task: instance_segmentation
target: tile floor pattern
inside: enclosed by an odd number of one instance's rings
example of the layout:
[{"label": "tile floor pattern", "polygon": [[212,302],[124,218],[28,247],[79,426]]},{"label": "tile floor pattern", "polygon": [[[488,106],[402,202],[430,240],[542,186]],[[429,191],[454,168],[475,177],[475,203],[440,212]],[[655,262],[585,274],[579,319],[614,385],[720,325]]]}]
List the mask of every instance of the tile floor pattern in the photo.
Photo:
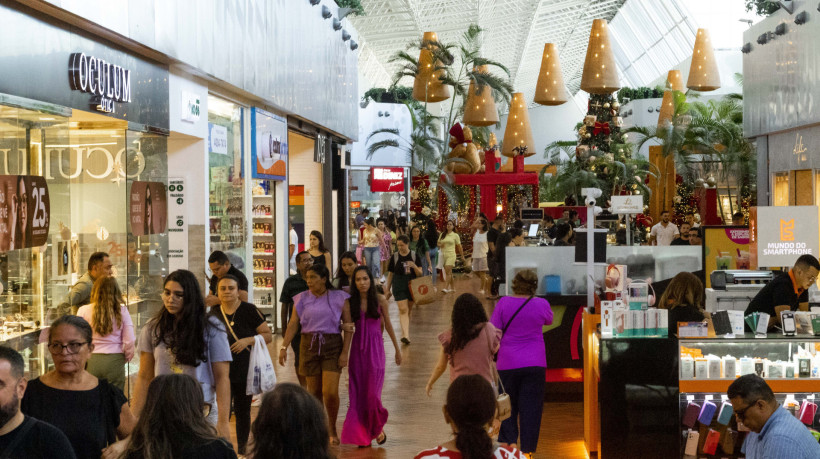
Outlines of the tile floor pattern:
[{"label": "tile floor pattern", "polygon": [[[436,336],[448,327],[452,303],[460,293],[478,291],[478,280],[472,279],[456,279],[456,293],[446,294],[436,302],[414,308],[411,318],[411,345],[402,345],[403,362],[400,367],[395,366],[393,346],[385,332],[387,366],[382,401],[390,414],[385,430],[389,441],[383,446],[378,448],[374,440],[372,448],[359,448],[354,445],[343,445],[332,448],[339,458],[351,459],[380,458],[412,458],[421,450],[433,447],[449,439],[451,430],[444,421],[441,410],[448,386],[448,373],[444,374],[434,386],[432,397],[428,398],[424,392],[424,387],[437,358],[439,346]],[[582,403],[549,403],[545,405],[538,448],[534,457],[570,459],[588,457],[583,446],[583,416]],[[280,367],[274,358],[278,382],[297,382],[295,370],[292,364],[293,355],[290,349],[287,367]],[[340,383],[341,406],[337,424],[340,435],[348,404],[347,387],[347,374],[345,370]],[[398,337],[399,330],[398,311],[395,302],[391,300],[391,318]],[[269,349],[278,350],[282,338],[274,334],[274,341]],[[494,301],[484,300],[488,315],[491,315]],[[257,408],[253,408],[252,417],[256,415]]]}]

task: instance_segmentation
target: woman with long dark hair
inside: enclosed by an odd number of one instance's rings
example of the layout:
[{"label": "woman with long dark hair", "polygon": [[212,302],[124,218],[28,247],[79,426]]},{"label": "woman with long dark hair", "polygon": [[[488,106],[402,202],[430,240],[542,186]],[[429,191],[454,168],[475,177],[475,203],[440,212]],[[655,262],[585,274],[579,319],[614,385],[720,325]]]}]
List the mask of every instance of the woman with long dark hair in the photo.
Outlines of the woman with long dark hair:
[{"label": "woman with long dark hair", "polygon": [[495,444],[488,431],[494,420],[496,409],[496,396],[493,387],[480,375],[462,375],[455,379],[448,389],[444,414],[445,421],[451,426],[452,434],[455,438],[432,449],[420,452],[414,459],[526,459],[524,455],[514,447]]},{"label": "woman with long dark hair", "polygon": [[451,318],[451,329],[441,333],[438,337],[441,347],[438,361],[427,383],[426,390],[429,397],[432,392],[432,386],[443,373],[449,364],[451,382],[459,376],[465,374],[477,374],[483,376],[489,383],[494,383],[492,358],[499,346],[502,332],[489,322],[483,305],[480,300],[471,294],[466,293],[459,296],[454,303]]},{"label": "woman with long dark hair", "polygon": [[458,256],[463,259],[463,251],[460,238],[455,229],[455,221],[448,219],[445,229],[439,237],[437,244],[440,250],[440,256],[442,260],[441,264],[445,272],[443,292],[448,293],[455,292],[452,271]]},{"label": "woman with long dark hair", "polygon": [[438,244],[439,232],[438,232],[434,218],[428,218],[425,224],[424,237],[429,248],[429,257],[430,261],[429,266],[429,273],[432,274],[433,281],[433,285],[436,285],[437,281],[437,267],[439,251]]},{"label": "woman with long dark hair", "polygon": [[339,441],[336,429],[336,423],[339,406],[338,388],[341,370],[347,365],[353,329],[347,293],[334,288],[329,279],[330,273],[325,265],[313,265],[307,270],[306,279],[308,290],[294,296],[294,308],[279,353],[279,365],[284,365],[287,358],[287,349],[301,324],[300,358],[298,372],[307,379],[307,390],[318,399],[323,400],[328,414],[331,442],[338,445]]},{"label": "woman with long dark hair", "polygon": [[422,263],[423,275],[426,275],[430,273],[431,260],[430,255],[430,249],[426,239],[422,235],[422,229],[419,223],[410,229],[410,242],[409,244],[410,250],[415,251],[421,259]]},{"label": "woman with long dark hair", "polygon": [[87,366],[88,372],[99,378],[107,380],[123,391],[125,384],[125,364],[133,358],[135,351],[135,342],[134,327],[116,278],[110,277],[100,277],[95,282],[92,288],[90,299],[91,303],[79,308],[77,315],[85,319],[92,326],[94,349]]},{"label": "woman with long dark hair", "polygon": [[341,256],[339,260],[339,266],[335,277],[333,281],[333,284],[335,288],[343,290],[349,293],[353,284],[353,271],[358,267],[358,262],[355,254],[350,251],[346,251]]},{"label": "woman with long dark hair", "polygon": [[387,300],[377,292],[374,280],[366,267],[357,267],[353,274],[355,288],[351,290],[350,305],[351,316],[355,319],[356,331],[352,340],[348,371],[349,375],[349,396],[350,404],[343,426],[341,439],[342,443],[369,446],[374,438],[379,445],[384,443],[387,437],[383,430],[388,417],[388,411],[382,406],[381,399],[385,370],[385,353],[382,326],[386,330],[394,346],[396,364],[400,365],[402,360],[401,353],[390,319]]},{"label": "woman with long dark hair", "polygon": [[169,374],[158,376],[152,380],[148,388],[145,406],[135,428],[127,441],[124,452],[120,457],[124,459],[172,459],[195,458],[202,459],[233,458],[237,457],[230,444],[224,439],[219,437],[213,426],[207,422],[203,413],[204,400],[202,391],[194,378],[183,374]]},{"label": "woman with long dark hair", "polygon": [[392,232],[387,226],[387,220],[380,218],[377,221],[377,228],[382,234],[382,243],[380,246],[380,255],[381,265],[380,263],[381,283],[385,282],[385,274],[387,271],[387,264],[393,252],[393,241],[395,233]]},{"label": "woman with long dark hair", "polygon": [[251,353],[256,343],[256,335],[262,336],[266,345],[272,341],[272,334],[270,328],[261,312],[253,304],[239,300],[239,280],[230,273],[218,280],[217,291],[220,304],[211,307],[210,313],[217,318],[228,331],[228,338],[233,359],[230,364],[230,377],[232,406],[235,414],[236,426],[237,452],[245,455],[251,424],[251,410],[252,396],[246,392]]},{"label": "woman with long dark hair", "polygon": [[299,385],[288,383],[278,383],[274,389],[263,396],[260,408],[252,427],[253,437],[248,458],[257,459],[330,459],[334,458],[329,449],[328,420],[322,405],[319,401]]},{"label": "woman with long dark hair", "polygon": [[331,256],[329,251],[324,244],[322,233],[316,230],[310,231],[309,240],[309,247],[308,251],[313,259],[313,265],[322,265],[327,266],[328,270],[331,270]]},{"label": "woman with long dark hair", "polygon": [[229,420],[230,408],[230,364],[232,357],[225,328],[216,317],[208,316],[198,282],[194,274],[186,270],[178,270],[171,273],[165,278],[162,295],[164,307],[143,327],[139,341],[140,367],[133,398],[134,411],[140,414],[145,404],[148,386],[155,376],[176,373],[188,374],[196,379],[202,387],[205,403],[211,407],[208,421],[215,425],[220,436],[230,438]]}]

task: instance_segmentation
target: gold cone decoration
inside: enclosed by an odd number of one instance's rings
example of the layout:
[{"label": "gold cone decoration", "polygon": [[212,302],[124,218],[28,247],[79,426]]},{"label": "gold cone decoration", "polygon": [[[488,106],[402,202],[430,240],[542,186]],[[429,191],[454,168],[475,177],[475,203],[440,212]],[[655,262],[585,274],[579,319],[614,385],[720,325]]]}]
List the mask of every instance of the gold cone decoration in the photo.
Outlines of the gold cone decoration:
[{"label": "gold cone decoration", "polygon": [[687,86],[690,89],[703,92],[708,91],[712,91],[720,88],[720,77],[713,49],[707,29],[700,28],[697,32]]},{"label": "gold cone decoration", "polygon": [[544,49],[541,66],[534,97],[534,102],[543,105],[560,105],[567,102],[568,98],[564,83],[557,49],[553,43],[546,43]]},{"label": "gold cone decoration", "polygon": [[441,82],[439,78],[443,70],[434,71],[436,66],[442,63],[433,61],[433,55],[431,49],[433,42],[438,42],[437,36],[435,32],[426,32],[423,34],[422,47],[420,51],[418,62],[418,71],[414,81],[412,96],[416,100],[422,102],[439,102],[448,99],[450,95],[449,87]]},{"label": "gold cone decoration", "polygon": [[[481,127],[495,125],[499,120],[491,86],[484,85],[479,94],[476,94],[475,84],[471,81],[469,85],[468,95],[464,110],[463,123],[467,125]],[[486,66],[479,66],[474,70],[481,73],[486,73]]]},{"label": "gold cone decoration", "polygon": [[581,89],[591,94],[610,94],[620,89],[619,78],[608,34],[607,21],[603,19],[595,19],[592,26],[582,76]]},{"label": "gold cone decoration", "polygon": [[526,147],[526,152],[523,156],[531,156],[535,154],[535,145],[528,115],[528,108],[523,93],[513,93],[508,115],[501,154],[508,157],[514,157],[518,155],[520,150],[514,150],[515,148]]},{"label": "gold cone decoration", "polygon": [[668,72],[667,82],[659,114],[658,122],[658,126],[662,127],[665,123],[670,122],[674,113],[674,91],[683,91],[684,89],[681,72],[678,70],[672,70]]}]

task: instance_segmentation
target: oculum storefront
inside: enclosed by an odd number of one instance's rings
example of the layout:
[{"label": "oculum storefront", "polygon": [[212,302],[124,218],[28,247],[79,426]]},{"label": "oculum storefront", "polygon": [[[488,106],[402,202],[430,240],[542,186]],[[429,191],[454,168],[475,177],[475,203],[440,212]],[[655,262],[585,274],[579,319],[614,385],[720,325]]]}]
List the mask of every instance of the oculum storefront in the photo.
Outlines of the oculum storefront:
[{"label": "oculum storefront", "polygon": [[108,252],[137,330],[160,305],[157,293],[167,269],[167,199],[168,67],[138,58],[48,18],[0,4],[0,89],[0,297],[0,342],[23,351],[31,378],[49,370],[44,345],[37,345],[39,330],[61,315],[73,310],[68,298],[69,288],[86,272],[88,259],[94,251]]}]

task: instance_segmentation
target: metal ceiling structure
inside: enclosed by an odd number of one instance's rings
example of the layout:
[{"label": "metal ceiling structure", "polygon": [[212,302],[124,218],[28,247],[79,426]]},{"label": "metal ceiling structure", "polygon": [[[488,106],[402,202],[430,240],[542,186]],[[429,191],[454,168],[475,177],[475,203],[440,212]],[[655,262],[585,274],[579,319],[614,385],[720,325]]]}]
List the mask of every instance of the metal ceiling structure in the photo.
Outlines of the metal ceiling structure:
[{"label": "metal ceiling structure", "polygon": [[362,0],[366,15],[350,19],[358,32],[361,46],[360,71],[374,86],[388,87],[398,66],[388,62],[391,56],[422,36],[425,31],[437,32],[440,42],[457,43],[469,23],[476,23],[484,29],[483,56],[501,62],[510,70],[513,87],[531,101],[537,81],[544,44],[550,42],[558,46],[566,86],[571,94],[576,94],[579,89],[589,35],[593,19],[602,18],[611,22],[612,41],[623,85],[636,86],[647,84],[690,55],[697,27],[680,0]]}]

